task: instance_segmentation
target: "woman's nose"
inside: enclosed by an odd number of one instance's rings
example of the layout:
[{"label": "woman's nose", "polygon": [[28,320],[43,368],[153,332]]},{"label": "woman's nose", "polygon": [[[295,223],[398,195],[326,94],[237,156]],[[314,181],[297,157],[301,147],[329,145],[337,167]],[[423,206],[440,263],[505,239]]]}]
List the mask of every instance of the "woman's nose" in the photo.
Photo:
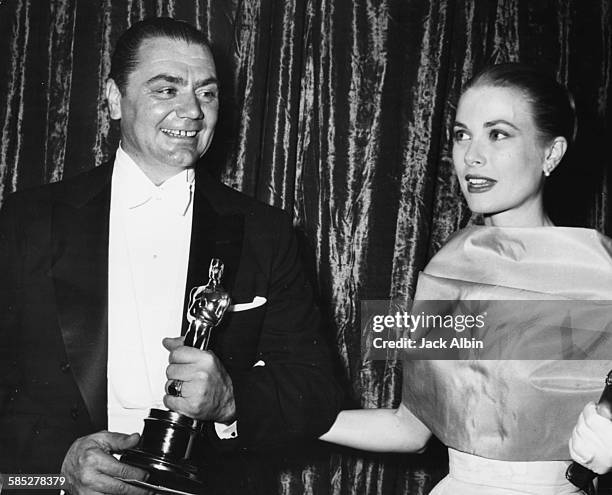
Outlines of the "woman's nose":
[{"label": "woman's nose", "polygon": [[486,161],[480,145],[479,145],[477,141],[471,141],[466,152],[464,156],[464,161],[466,165],[473,167],[478,167],[484,165]]}]

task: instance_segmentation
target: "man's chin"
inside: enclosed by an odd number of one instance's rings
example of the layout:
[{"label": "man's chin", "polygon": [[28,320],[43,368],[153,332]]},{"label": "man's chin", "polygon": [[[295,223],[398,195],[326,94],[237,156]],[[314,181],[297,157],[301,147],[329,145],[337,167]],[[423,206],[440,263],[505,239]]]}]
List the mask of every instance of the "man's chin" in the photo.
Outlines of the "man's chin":
[{"label": "man's chin", "polygon": [[183,169],[189,168],[193,167],[198,160],[200,156],[196,151],[190,150],[173,150],[167,154],[166,161],[167,165],[178,168]]}]

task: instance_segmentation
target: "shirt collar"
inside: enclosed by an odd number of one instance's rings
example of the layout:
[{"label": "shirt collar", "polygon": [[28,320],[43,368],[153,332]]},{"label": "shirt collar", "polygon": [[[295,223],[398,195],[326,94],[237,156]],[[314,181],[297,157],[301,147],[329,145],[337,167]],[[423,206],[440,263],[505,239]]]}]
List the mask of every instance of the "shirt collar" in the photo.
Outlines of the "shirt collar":
[{"label": "shirt collar", "polygon": [[154,184],[128,154],[124,151],[120,144],[116,154],[112,182],[113,192],[122,205],[128,209],[135,209],[147,204],[154,199],[162,201],[167,204],[169,209],[173,210],[182,216],[186,214],[193,199],[193,192],[195,181],[195,173],[192,168],[181,171],[158,186]]}]

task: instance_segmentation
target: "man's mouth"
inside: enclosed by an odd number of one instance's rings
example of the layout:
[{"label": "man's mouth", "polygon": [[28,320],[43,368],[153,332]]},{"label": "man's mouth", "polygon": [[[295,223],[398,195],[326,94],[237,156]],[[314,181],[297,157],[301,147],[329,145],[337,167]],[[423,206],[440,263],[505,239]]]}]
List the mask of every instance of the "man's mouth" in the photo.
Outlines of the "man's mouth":
[{"label": "man's mouth", "polygon": [[464,177],[468,183],[468,192],[473,193],[479,193],[488,191],[494,187],[497,181],[491,178],[485,176],[473,175],[469,174]]},{"label": "man's mouth", "polygon": [[179,138],[192,138],[196,136],[198,131],[192,130],[186,130],[172,129],[162,128],[160,131],[169,136]]}]

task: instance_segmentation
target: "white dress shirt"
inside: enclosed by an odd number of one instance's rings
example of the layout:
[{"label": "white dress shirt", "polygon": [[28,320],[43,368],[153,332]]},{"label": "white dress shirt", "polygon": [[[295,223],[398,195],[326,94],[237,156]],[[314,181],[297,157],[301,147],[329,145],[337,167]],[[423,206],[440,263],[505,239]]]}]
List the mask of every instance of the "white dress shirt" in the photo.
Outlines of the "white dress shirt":
[{"label": "white dress shirt", "polygon": [[150,407],[164,408],[162,400],[166,381],[165,371],[168,364],[168,352],[162,345],[162,338],[180,336],[183,314],[183,299],[186,285],[193,207],[192,203],[195,175],[192,169],[182,171],[159,186],[154,185],[132,159],[119,147],[117,152],[112,176],[109,237],[108,319],[108,430],[128,433],[141,432]]}]

